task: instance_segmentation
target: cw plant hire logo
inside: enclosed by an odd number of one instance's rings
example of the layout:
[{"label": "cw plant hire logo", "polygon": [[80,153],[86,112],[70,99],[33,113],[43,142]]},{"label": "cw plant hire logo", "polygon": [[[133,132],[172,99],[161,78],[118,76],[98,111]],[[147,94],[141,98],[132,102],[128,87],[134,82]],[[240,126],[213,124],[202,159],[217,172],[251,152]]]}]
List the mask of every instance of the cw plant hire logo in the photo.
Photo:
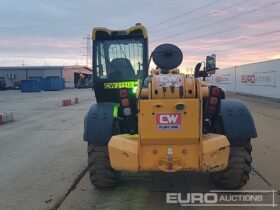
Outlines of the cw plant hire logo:
[{"label": "cw plant hire logo", "polygon": [[157,130],[177,130],[181,129],[181,113],[156,113],[156,122]]},{"label": "cw plant hire logo", "polygon": [[278,191],[272,190],[224,190],[226,191],[218,190],[212,190],[206,193],[166,193],[166,204],[180,204],[180,206],[248,206],[255,207],[259,206],[266,207],[276,207],[277,205],[275,199],[275,194]]}]

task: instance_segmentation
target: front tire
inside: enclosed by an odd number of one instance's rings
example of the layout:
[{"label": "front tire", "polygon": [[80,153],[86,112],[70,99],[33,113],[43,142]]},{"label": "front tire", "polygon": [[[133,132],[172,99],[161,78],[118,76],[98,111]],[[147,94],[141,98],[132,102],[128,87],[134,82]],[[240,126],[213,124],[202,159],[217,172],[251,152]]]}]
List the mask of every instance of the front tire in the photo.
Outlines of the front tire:
[{"label": "front tire", "polygon": [[231,145],[230,152],[229,160],[227,168],[223,171],[211,173],[211,176],[214,183],[217,187],[224,189],[238,189],[242,187],[247,184],[247,182],[249,179],[249,175],[251,171],[251,167],[252,159],[251,155],[252,147],[250,141],[251,140],[245,140],[241,141],[236,141],[239,143]]},{"label": "front tire", "polygon": [[109,188],[116,187],[118,183],[120,176],[120,172],[115,170],[111,167],[107,145],[98,145],[90,143],[88,145],[88,161],[89,173],[91,182],[95,187],[100,188]]}]

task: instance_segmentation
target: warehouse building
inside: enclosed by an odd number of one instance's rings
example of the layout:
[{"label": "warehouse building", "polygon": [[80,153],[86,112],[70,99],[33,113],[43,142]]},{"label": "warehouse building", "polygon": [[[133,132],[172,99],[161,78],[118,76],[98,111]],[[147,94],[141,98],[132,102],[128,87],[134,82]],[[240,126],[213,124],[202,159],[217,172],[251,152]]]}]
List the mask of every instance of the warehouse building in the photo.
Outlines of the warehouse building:
[{"label": "warehouse building", "polygon": [[41,78],[54,77],[64,78],[65,82],[65,87],[78,87],[82,84],[90,86],[91,80],[92,71],[90,68],[83,66],[20,66],[18,67],[0,67],[0,80],[5,84],[7,89],[13,89],[19,84],[21,80],[40,80]]},{"label": "warehouse building", "polygon": [[280,59],[273,59],[275,60],[270,60],[254,63],[247,64],[231,67],[226,68],[218,70],[210,77],[205,80],[213,84],[223,88],[227,91],[229,91],[249,95],[261,96],[279,100],[280,98]]}]

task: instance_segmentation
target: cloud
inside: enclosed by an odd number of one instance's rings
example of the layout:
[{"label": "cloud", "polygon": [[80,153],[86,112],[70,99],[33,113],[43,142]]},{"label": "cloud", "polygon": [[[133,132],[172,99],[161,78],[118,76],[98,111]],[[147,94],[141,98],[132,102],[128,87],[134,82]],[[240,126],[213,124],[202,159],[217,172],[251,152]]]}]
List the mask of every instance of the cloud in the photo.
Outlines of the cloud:
[{"label": "cloud", "polygon": [[[275,55],[271,56],[271,59],[280,59],[280,54],[273,54]],[[278,53],[277,51],[276,53]]]},{"label": "cloud", "polygon": [[44,48],[46,47],[60,49],[70,49],[82,47],[81,40],[65,39],[44,38],[20,38],[18,39],[4,39],[0,40],[0,46],[2,49],[5,48],[9,48],[10,50],[18,48]]},{"label": "cloud", "polygon": [[[206,4],[203,0],[194,1],[176,0],[132,0],[115,1],[111,0],[100,1],[84,0],[82,2],[74,0],[50,0],[46,1],[30,0],[10,0],[2,2],[0,9],[0,65],[19,65],[23,59],[28,65],[48,63],[59,65],[65,63],[74,64],[78,62],[83,63],[81,59],[83,52],[80,47],[85,46],[85,42],[82,38],[91,33],[92,27],[103,26],[113,29],[124,29],[138,22],[143,23],[150,30],[169,28],[177,24],[172,30],[165,30],[156,34],[150,34],[150,52],[160,43],[169,42],[176,44],[183,49],[185,57],[182,65],[182,69],[193,67],[198,62],[205,59],[206,55],[216,51],[218,55],[218,60],[221,66],[236,65],[240,62],[248,62],[273,58],[279,54],[276,49],[266,50],[274,44],[252,45],[261,41],[276,39],[276,35],[266,35],[262,37],[252,37],[253,35],[279,28],[279,21],[280,17],[269,20],[272,14],[278,14],[280,8],[279,4],[269,8],[262,9],[257,12],[250,12],[271,3],[265,0],[249,1],[242,5],[228,9],[233,3],[228,4],[228,1],[223,1],[193,13],[189,12]],[[245,13],[245,15],[217,24],[211,24],[216,21],[233,15]],[[172,38],[164,39],[159,43],[153,40],[180,33],[184,31],[182,35]],[[262,19],[268,20],[257,24],[251,24]],[[198,30],[192,30],[196,27],[202,27]],[[239,48],[251,44],[251,47]],[[189,22],[180,26],[181,22]],[[280,45],[276,41],[274,45]]]},{"label": "cloud", "polygon": [[229,13],[225,10],[212,10],[210,14],[208,15],[213,16],[224,16],[228,14]]},{"label": "cloud", "polygon": [[252,5],[248,5],[250,6],[244,6],[246,7],[242,6],[237,8],[237,11],[246,12],[248,12],[256,10],[260,8],[260,6]]}]

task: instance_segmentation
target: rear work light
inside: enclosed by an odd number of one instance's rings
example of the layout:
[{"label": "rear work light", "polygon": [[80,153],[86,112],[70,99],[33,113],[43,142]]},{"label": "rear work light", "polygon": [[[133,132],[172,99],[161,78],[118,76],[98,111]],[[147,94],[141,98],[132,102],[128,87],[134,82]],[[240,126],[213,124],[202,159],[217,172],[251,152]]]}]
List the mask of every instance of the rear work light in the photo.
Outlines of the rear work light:
[{"label": "rear work light", "polygon": [[212,96],[218,97],[220,95],[221,89],[217,87],[212,87],[211,93],[211,97]]}]

